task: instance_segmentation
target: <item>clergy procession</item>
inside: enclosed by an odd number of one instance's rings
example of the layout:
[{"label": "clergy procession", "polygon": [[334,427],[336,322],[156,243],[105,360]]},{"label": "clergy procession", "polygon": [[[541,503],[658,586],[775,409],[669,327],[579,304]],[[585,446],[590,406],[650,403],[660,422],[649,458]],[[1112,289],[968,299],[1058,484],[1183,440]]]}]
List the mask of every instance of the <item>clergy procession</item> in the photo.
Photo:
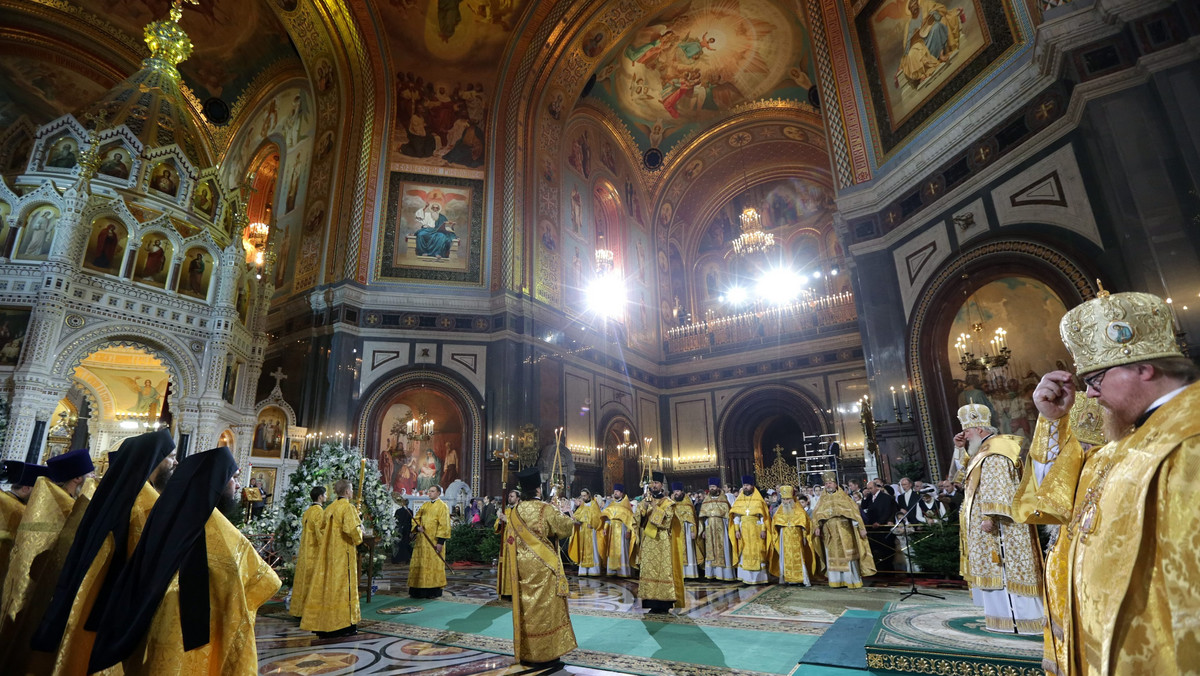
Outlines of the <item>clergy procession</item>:
[{"label": "clergy procession", "polygon": [[[1195,673],[1200,661],[1194,588],[1200,579],[1195,550],[1184,545],[1196,534],[1197,367],[1178,350],[1164,301],[1145,293],[1102,294],[1067,313],[1061,323],[1062,339],[1075,360],[1075,374],[1062,369],[1043,375],[1030,402],[1041,414],[1030,445],[998,431],[987,406],[973,402],[959,408],[954,461],[939,490],[904,476],[894,487],[877,478],[842,481],[834,469],[819,473],[820,483],[764,486],[749,474],[734,488],[713,477],[693,489],[651,468],[633,499],[619,482],[603,493],[585,485],[569,498],[562,475],[523,467],[503,496],[485,508],[450,506],[439,484],[399,500],[406,527],[394,537],[404,545],[407,595],[417,604],[434,603],[459,583],[449,554],[456,527],[486,528],[500,543],[488,589],[511,613],[513,659],[531,668],[555,670],[578,645],[571,612],[586,580],[627,580],[636,591],[636,617],[687,616],[697,605],[697,589],[772,586],[844,590],[847,607],[898,559],[912,573],[911,546],[936,527],[957,525],[959,571],[986,633],[1043,637],[1042,668],[1051,675]],[[257,672],[255,614],[274,598],[317,643],[355,636],[364,617],[362,552],[382,526],[365,513],[352,476],[324,475],[324,482],[303,487],[305,500],[293,565],[254,544],[233,520],[254,521],[254,505],[239,510],[240,472],[228,448],[178,456],[171,434],[165,429],[128,438],[108,458],[101,478],[86,448],[50,457],[45,465],[5,462],[7,491],[0,495],[0,569],[3,573],[0,662],[10,674],[237,674]],[[359,492],[368,463],[362,459]]]}]

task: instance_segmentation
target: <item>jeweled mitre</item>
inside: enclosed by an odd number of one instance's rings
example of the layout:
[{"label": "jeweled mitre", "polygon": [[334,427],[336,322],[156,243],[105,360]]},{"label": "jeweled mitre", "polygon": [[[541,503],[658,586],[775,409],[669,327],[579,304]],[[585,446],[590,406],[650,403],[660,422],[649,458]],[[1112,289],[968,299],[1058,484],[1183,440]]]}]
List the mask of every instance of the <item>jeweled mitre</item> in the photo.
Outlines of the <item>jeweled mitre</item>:
[{"label": "jeweled mitre", "polygon": [[1134,292],[1110,294],[1102,289],[1097,297],[1069,310],[1060,323],[1060,334],[1065,345],[1075,360],[1076,373],[1081,375],[1116,366],[1161,358],[1183,356],[1175,339],[1170,308],[1162,299],[1151,294]]}]

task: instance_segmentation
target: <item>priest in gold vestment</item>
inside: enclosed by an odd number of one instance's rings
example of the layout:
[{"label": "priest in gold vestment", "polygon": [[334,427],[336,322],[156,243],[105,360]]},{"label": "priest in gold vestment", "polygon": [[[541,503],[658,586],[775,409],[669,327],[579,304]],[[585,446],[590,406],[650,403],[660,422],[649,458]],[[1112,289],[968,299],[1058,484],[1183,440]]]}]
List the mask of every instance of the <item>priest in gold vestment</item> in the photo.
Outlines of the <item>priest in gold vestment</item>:
[{"label": "priest in gold vestment", "polygon": [[311,504],[302,515],[301,524],[301,534],[295,566],[289,612],[296,617],[303,617],[305,603],[314,571],[318,568],[323,546],[322,539],[325,533],[326,517],[324,505],[327,499],[325,486],[315,486],[310,491]]},{"label": "priest in gold vestment", "polygon": [[990,424],[990,410],[982,404],[967,404],[959,409],[958,416],[964,430],[955,437],[955,447],[967,446],[964,499],[960,511],[960,573],[970,587],[973,603],[984,609],[985,629],[998,633],[1040,634],[1043,626],[1041,555],[1036,532],[1032,526],[1014,521],[1014,503],[1019,481],[1016,463],[1021,452],[1019,438],[999,434]]},{"label": "priest in gold vestment", "polygon": [[[1032,523],[1062,524],[1046,560],[1046,627],[1043,665],[1047,673],[1062,676],[1145,674],[1164,675],[1193,674],[1200,670],[1200,595],[1200,562],[1195,544],[1200,528],[1198,502],[1200,455],[1200,375],[1194,362],[1183,356],[1175,339],[1171,308],[1157,296],[1141,293],[1100,294],[1068,312],[1059,325],[1063,341],[1073,356],[1082,391],[1067,371],[1054,371],[1044,376],[1032,395],[1040,415],[1029,454],[1027,479],[1018,498],[1019,512]],[[1085,450],[1080,438],[1090,425],[1086,415],[1070,417],[1075,399],[1083,394],[1100,402],[1106,444]]]},{"label": "priest in gold vestment", "polygon": [[602,525],[600,546],[604,560],[603,564],[608,575],[620,577],[632,577],[633,562],[638,543],[638,528],[632,505],[624,491],[625,487],[620,483],[614,483],[613,488],[612,501],[601,511]]},{"label": "priest in gold vestment", "polygon": [[257,674],[258,665],[254,626],[257,610],[281,588],[280,579],[223,513],[237,507],[237,466],[229,449],[223,447],[186,456],[179,464],[152,511],[132,556],[116,581],[109,602],[101,616],[88,670],[97,671],[121,664],[127,675],[180,676],[196,674]]},{"label": "priest in gold vestment", "polygon": [[734,568],[733,550],[729,535],[729,518],[730,504],[721,489],[718,477],[710,477],[708,481],[708,491],[703,500],[699,509],[699,538],[703,559],[703,572],[705,577],[713,580],[732,581],[737,578]]},{"label": "priest in gold vestment", "polygon": [[729,537],[733,547],[733,554],[738,579],[747,584],[762,584],[767,582],[767,565],[768,553],[774,545],[774,535],[770,526],[771,516],[767,505],[761,494],[754,486],[754,477],[747,475],[742,477],[742,488],[730,509]]},{"label": "priest in gold vestment", "polygon": [[819,572],[819,558],[815,544],[815,537],[810,520],[806,512],[795,500],[795,487],[787,485],[779,487],[781,503],[772,518],[771,525],[776,534],[774,547],[770,555],[769,572],[778,578],[780,584],[802,584],[810,587],[812,580]]},{"label": "priest in gold vestment", "polygon": [[176,464],[175,445],[169,431],[165,429],[125,439],[118,450],[110,454],[109,466],[84,512],[58,578],[53,597],[32,640],[36,660],[45,660],[46,672],[57,674],[85,674],[101,615],[109,602],[108,593],[134,550],[161,489],[169,482]]},{"label": "priest in gold vestment", "polygon": [[699,577],[701,555],[699,554],[697,537],[698,529],[696,511],[691,501],[686,496],[682,482],[671,482],[671,497],[682,528],[681,537],[677,539],[677,544],[682,549],[679,553],[685,578],[695,578]]},{"label": "priest in gold vestment", "polygon": [[300,623],[301,629],[314,632],[323,637],[353,634],[362,615],[359,603],[357,546],[363,542],[362,522],[353,500],[354,491],[350,481],[343,479],[335,483],[334,491],[338,498],[325,510],[324,525],[319,542],[319,550],[303,602],[303,616]]},{"label": "priest in gold vestment", "polygon": [[95,487],[94,479],[85,483],[95,470],[87,449],[78,449],[50,458],[47,463],[47,475],[37,478],[16,533],[0,606],[0,662],[5,673],[23,674],[47,671],[46,654],[33,655],[30,645],[32,636],[53,595],[59,574]]},{"label": "priest in gold vestment", "polygon": [[529,467],[518,474],[522,501],[509,511],[508,524],[502,546],[507,552],[508,559],[516,564],[508,568],[512,592],[514,651],[516,659],[527,666],[551,663],[577,646],[568,610],[569,585],[556,544],[557,540],[570,536],[574,525],[572,519],[541,499],[541,476],[537,467]]},{"label": "priest in gold vestment", "polygon": [[815,535],[820,539],[825,555],[825,566],[830,588],[862,588],[862,577],[874,575],[876,570],[866,531],[858,505],[837,485],[835,472],[827,471],[822,476],[825,483],[825,489],[811,515]]},{"label": "priest in gold vestment", "polygon": [[580,492],[582,502],[572,515],[575,525],[568,546],[568,557],[578,565],[578,575],[583,576],[598,576],[602,574],[601,557],[599,549],[600,538],[598,534],[601,527],[601,513],[591,491],[584,487]]},{"label": "priest in gold vestment", "polygon": [[17,461],[6,461],[5,464],[8,469],[8,479],[11,484],[11,490],[0,493],[0,588],[2,588],[6,577],[12,550],[18,528],[37,477],[45,475],[45,466],[31,465]]},{"label": "priest in gold vestment", "polygon": [[435,598],[440,597],[447,582],[445,570],[446,563],[443,556],[444,543],[449,539],[451,532],[449,511],[444,501],[440,499],[441,493],[440,486],[431,486],[425,490],[430,500],[419,507],[413,519],[414,541],[413,554],[410,563],[408,582],[410,596],[414,598]]},{"label": "priest in gold vestment", "polygon": [[656,470],[647,493],[638,504],[637,515],[641,528],[639,543],[639,579],[637,596],[651,613],[666,614],[672,606],[682,608],[685,604],[682,553],[683,527],[676,510],[676,504],[663,488],[664,475]]},{"label": "priest in gold vestment", "polygon": [[512,509],[520,502],[520,491],[516,489],[510,489],[506,495],[506,504],[502,513],[498,514],[493,528],[500,536],[501,548],[497,562],[497,576],[496,587],[498,596],[502,599],[508,599],[512,597],[510,568],[514,563],[509,557],[511,552],[503,546],[508,534],[508,523],[511,518]]}]

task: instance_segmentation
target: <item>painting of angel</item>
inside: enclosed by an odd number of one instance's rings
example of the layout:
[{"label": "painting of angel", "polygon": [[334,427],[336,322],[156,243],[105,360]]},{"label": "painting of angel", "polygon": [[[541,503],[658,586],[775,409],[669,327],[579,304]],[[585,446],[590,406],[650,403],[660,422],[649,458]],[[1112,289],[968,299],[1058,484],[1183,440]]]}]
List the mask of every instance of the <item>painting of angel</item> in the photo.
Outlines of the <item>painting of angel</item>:
[{"label": "painting of angel", "polygon": [[167,380],[163,379],[156,386],[150,378],[138,379],[118,374],[117,379],[128,387],[137,398],[136,402],[133,406],[132,412],[145,416],[147,420],[152,421],[157,420],[163,395],[167,389]]}]

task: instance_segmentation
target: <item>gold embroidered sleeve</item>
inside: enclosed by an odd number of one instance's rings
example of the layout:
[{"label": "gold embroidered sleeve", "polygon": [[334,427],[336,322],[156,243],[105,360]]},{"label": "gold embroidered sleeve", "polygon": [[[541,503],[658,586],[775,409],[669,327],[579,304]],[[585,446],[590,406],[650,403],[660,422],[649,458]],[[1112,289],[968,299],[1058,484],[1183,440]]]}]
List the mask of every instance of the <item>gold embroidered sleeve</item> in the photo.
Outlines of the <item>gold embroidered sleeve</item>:
[{"label": "gold embroidered sleeve", "polygon": [[984,515],[1009,520],[1013,519],[1012,507],[1017,485],[1015,469],[1007,458],[998,456],[985,459],[980,470],[981,474],[976,503]]},{"label": "gold embroidered sleeve", "polygon": [[1164,596],[1169,609],[1178,674],[1193,671],[1200,662],[1200,598],[1196,593],[1196,585],[1200,578],[1200,560],[1197,556],[1197,549],[1200,545],[1200,509],[1196,509],[1200,496],[1200,442],[1194,437],[1185,442],[1164,465],[1159,478],[1167,485],[1158,489],[1160,509],[1157,543],[1161,557],[1158,569],[1164,572],[1161,578],[1166,587]]},{"label": "gold embroidered sleeve", "polygon": [[[1084,462],[1084,451],[1072,431],[1066,416],[1056,422],[1039,417],[1031,443],[1029,457],[1025,460],[1021,482],[1015,498],[1015,519],[1024,523],[1039,524],[1065,524],[1071,520],[1076,489]],[[1043,462],[1042,458],[1052,463],[1041,482],[1037,482],[1033,461]]]}]

